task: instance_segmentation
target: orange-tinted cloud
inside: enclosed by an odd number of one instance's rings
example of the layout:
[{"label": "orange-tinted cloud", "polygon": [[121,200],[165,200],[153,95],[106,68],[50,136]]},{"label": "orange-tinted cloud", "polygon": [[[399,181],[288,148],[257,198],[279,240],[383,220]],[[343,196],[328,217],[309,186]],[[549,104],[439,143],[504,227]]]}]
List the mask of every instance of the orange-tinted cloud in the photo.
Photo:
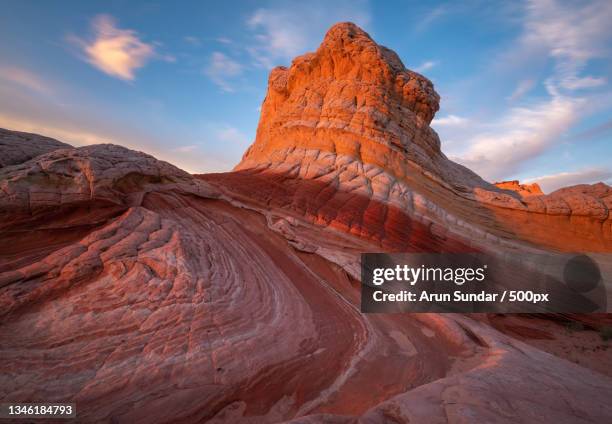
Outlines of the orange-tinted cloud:
[{"label": "orange-tinted cloud", "polygon": [[81,46],[86,56],[86,60],[94,66],[109,75],[125,80],[133,80],[135,76],[135,71],[145,65],[147,61],[155,55],[155,47],[142,41],[135,30],[127,29],[121,29],[117,27],[114,19],[107,15],[99,15],[93,21],[92,26],[96,37],[91,41],[76,40]]}]

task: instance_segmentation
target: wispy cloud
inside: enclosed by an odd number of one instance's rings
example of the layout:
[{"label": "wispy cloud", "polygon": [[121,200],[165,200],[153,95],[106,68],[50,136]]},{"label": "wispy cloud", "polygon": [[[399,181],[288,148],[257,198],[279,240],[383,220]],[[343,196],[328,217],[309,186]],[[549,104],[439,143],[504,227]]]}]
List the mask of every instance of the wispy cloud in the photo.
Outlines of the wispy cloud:
[{"label": "wispy cloud", "polygon": [[471,138],[466,151],[459,157],[453,158],[475,170],[485,178],[491,180],[503,179],[517,171],[524,162],[541,154],[565,133],[576,121],[582,100],[562,97],[554,97],[553,99],[526,107],[512,108],[506,116],[492,123],[487,131],[476,135]]},{"label": "wispy cloud", "polygon": [[431,124],[433,127],[448,126],[459,126],[467,124],[470,121],[466,118],[457,116],[458,115],[449,114],[448,116],[434,119]]},{"label": "wispy cloud", "polygon": [[421,64],[412,70],[416,71],[414,72],[422,73],[427,71],[431,69],[436,66],[437,66],[438,62],[436,61],[426,61]]},{"label": "wispy cloud", "polygon": [[607,84],[607,79],[603,77],[594,77],[590,76],[582,77],[571,76],[563,79],[560,83],[561,87],[570,90],[575,90],[591,88],[599,87]]},{"label": "wispy cloud", "polygon": [[134,80],[136,70],[143,67],[155,54],[155,46],[142,41],[135,30],[118,28],[114,19],[108,15],[99,15],[92,21],[92,28],[94,35],[93,39],[87,41],[74,36],[69,38],[78,44],[85,55],[87,62],[109,75],[125,80]]},{"label": "wispy cloud", "polygon": [[[605,77],[585,75],[586,65],[593,59],[609,55],[608,44],[612,34],[612,3],[605,0],[595,1],[587,5],[562,3],[554,0],[531,0],[526,3],[523,20],[523,30],[516,41],[514,49],[504,59],[508,61],[507,66],[511,67],[513,62],[528,63],[546,55],[552,60],[553,68],[544,81],[545,93],[535,100],[523,101],[521,107],[511,107],[495,118],[491,118],[483,124],[472,126],[462,142],[456,146],[456,151],[451,153],[454,159],[470,167],[487,179],[502,179],[511,177],[529,161],[543,154],[562,140],[568,131],[588,113],[593,111],[589,88],[600,87],[606,83]],[[526,95],[536,84],[534,79],[526,78],[519,82],[509,99],[517,101]]]},{"label": "wispy cloud", "polygon": [[523,98],[527,93],[533,89],[536,83],[535,79],[525,79],[518,82],[515,89],[509,98],[511,102],[517,101]]},{"label": "wispy cloud", "polygon": [[326,30],[334,23],[342,21],[352,21],[362,26],[368,26],[370,19],[366,1],[354,1],[342,0],[332,3],[320,0],[309,2],[299,2],[295,1],[279,3],[275,8],[262,8],[255,11],[248,19],[247,26],[254,34],[254,42],[247,48],[256,64],[268,68],[281,64],[285,64],[294,57],[316,48]]},{"label": "wispy cloud", "polygon": [[565,172],[537,177],[526,180],[529,183],[538,183],[545,193],[549,193],[562,187],[570,186],[578,184],[587,184],[599,182],[606,182],[612,178],[612,172],[610,169],[600,168],[588,168],[573,172]]},{"label": "wispy cloud", "polygon": [[224,37],[218,37],[214,40],[217,41],[219,43],[228,45],[233,43],[231,39]]},{"label": "wispy cloud", "polygon": [[612,132],[612,118],[610,120],[575,134],[572,137],[573,140],[582,141],[598,137],[606,134]]},{"label": "wispy cloud", "polygon": [[414,29],[417,32],[422,32],[428,29],[433,23],[449,13],[451,8],[448,4],[443,4],[435,7],[427,11],[418,22]]},{"label": "wispy cloud", "polygon": [[54,90],[52,89],[51,85],[36,74],[26,69],[12,66],[0,66],[0,80],[21,86],[38,93],[47,95],[52,94]]},{"label": "wispy cloud", "polygon": [[602,82],[601,78],[590,76],[579,76],[588,61],[598,57],[604,57],[610,53],[610,22],[612,22],[612,3],[607,0],[598,0],[585,4],[581,3],[573,4],[562,3],[557,0],[532,0],[527,2],[526,11],[525,30],[521,40],[524,47],[529,51],[544,49],[555,62],[555,73],[551,78],[551,83],[569,90],[597,86]]},{"label": "wispy cloud", "polygon": [[230,81],[239,75],[243,72],[243,65],[220,52],[213,52],[210,58],[208,66],[205,68],[204,73],[218,86],[223,90],[227,92],[233,92],[234,89]]},{"label": "wispy cloud", "polygon": [[[197,142],[173,149],[167,147],[172,143],[167,139],[160,138],[157,134],[130,129],[118,129],[118,125],[110,125],[106,122],[94,122],[84,123],[72,116],[63,116],[59,119],[52,117],[21,116],[0,110],[0,127],[15,130],[35,133],[54,138],[77,147],[94,144],[111,143],[148,153],[159,159],[167,161],[189,172],[195,173],[228,171],[235,161],[222,152],[208,152],[206,156],[194,155],[193,152],[200,146]],[[229,131],[224,134],[231,139],[233,132]]]}]

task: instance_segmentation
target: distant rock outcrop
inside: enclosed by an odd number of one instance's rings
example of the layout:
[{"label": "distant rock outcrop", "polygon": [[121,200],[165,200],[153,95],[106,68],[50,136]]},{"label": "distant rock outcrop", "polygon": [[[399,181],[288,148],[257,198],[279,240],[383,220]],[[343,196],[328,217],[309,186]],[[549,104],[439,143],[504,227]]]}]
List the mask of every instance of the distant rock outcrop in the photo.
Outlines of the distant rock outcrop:
[{"label": "distant rock outcrop", "polygon": [[71,146],[51,138],[29,133],[15,131],[11,131],[6,129],[0,128],[0,150],[2,154],[0,157],[0,167],[22,163],[41,154],[64,148],[70,148]]},{"label": "distant rock outcrop", "polygon": [[523,197],[533,195],[540,195],[544,194],[540,187],[537,183],[529,184],[520,184],[518,180],[512,180],[508,181],[497,182],[493,184],[501,189],[510,190],[516,192]]}]

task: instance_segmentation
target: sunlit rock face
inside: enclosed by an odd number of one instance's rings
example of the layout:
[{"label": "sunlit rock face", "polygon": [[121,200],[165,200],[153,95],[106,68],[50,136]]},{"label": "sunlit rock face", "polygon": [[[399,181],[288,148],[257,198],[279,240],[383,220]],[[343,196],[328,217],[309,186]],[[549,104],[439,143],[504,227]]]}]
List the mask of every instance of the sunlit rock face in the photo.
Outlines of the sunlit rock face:
[{"label": "sunlit rock face", "polygon": [[[441,151],[438,135],[429,125],[439,106],[439,97],[430,81],[421,75],[406,69],[395,53],[373,41],[367,33],[351,23],[340,23],[330,29],[316,52],[297,57],[289,68],[277,67],[271,73],[255,142],[247,151],[231,178],[222,177],[234,193],[244,193],[267,204],[289,203],[292,209],[302,212],[309,220],[371,238],[386,248],[406,250],[415,246],[406,236],[423,230],[430,245],[426,249],[439,249],[440,237],[449,240],[449,249],[454,249],[461,238],[476,249],[506,247],[517,240],[566,251],[578,250],[612,251],[612,221],[609,216],[610,188],[604,184],[563,189],[545,196],[537,186],[522,185],[514,181],[490,184],[468,169],[447,159]],[[418,231],[405,232],[407,218]],[[273,187],[284,187],[272,193]]]},{"label": "sunlit rock face", "polygon": [[[24,150],[30,151],[0,169],[0,402],[76,402],[79,422],[153,423],[329,423],[523,422],[595,423],[612,421],[612,378],[549,354],[494,329],[506,327],[483,316],[420,314],[360,314],[359,309],[359,256],[361,252],[404,251],[462,252],[476,250],[504,253],[526,249],[612,252],[608,211],[610,188],[604,185],[578,186],[548,195],[525,195],[509,187],[496,187],[442,155],[438,136],[429,126],[440,100],[427,78],[405,69],[395,53],[378,45],[356,25],[345,23],[332,27],[317,52],[296,58],[290,68],[272,71],[256,140],[234,172],[196,177],[151,156],[111,144],[74,148],[22,134]],[[19,136],[3,130],[0,139]]]},{"label": "sunlit rock face", "polygon": [[522,196],[539,195],[544,194],[540,187],[537,183],[529,184],[520,184],[518,180],[512,180],[508,181],[497,182],[493,184],[498,187],[506,190],[510,190],[516,192]]},{"label": "sunlit rock face", "polygon": [[440,156],[438,137],[428,126],[439,107],[439,97],[430,81],[417,73],[407,70],[394,52],[376,44],[365,32],[353,24],[343,23],[331,28],[317,51],[295,58],[290,68],[278,67],[271,72],[266,100],[263,104],[256,142],[248,151],[238,169],[244,168],[250,163],[274,161],[275,155],[288,148],[325,151],[356,158],[365,163],[397,165],[405,159],[406,151],[426,157]]},{"label": "sunlit rock face", "polygon": [[316,52],[297,57],[289,68],[277,67],[270,74],[267,96],[263,104],[256,140],[245,154],[237,170],[267,167],[275,171],[285,171],[295,166],[304,167],[301,177],[316,178],[327,173],[332,169],[344,166],[363,168],[371,174],[382,169],[395,179],[401,179],[414,172],[413,167],[419,167],[446,182],[485,184],[480,178],[466,169],[447,160],[440,150],[440,140],[429,125],[439,107],[439,96],[428,79],[417,73],[406,69],[397,55],[392,51],[375,43],[365,31],[350,23],[341,23],[332,27]]}]

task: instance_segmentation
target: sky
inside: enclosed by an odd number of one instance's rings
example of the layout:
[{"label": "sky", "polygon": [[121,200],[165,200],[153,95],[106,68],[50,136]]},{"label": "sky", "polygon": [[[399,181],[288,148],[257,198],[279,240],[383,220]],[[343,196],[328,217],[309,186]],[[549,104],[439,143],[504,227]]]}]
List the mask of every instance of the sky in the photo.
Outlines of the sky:
[{"label": "sky", "polygon": [[340,0],[286,1],[162,2],[146,1],[48,1],[4,0],[0,21],[0,127],[43,134],[77,146],[107,142],[141,150],[195,173],[230,171],[254,139],[261,103],[265,97],[268,73],[274,66],[290,64],[293,57],[316,49],[330,25],[340,21],[352,21],[363,27],[379,43],[396,51],[406,66],[430,78],[441,97],[441,108],[431,125],[440,135],[443,153],[491,181],[514,179],[539,183],[546,193],[564,185],[602,181],[612,184],[612,1],[529,0],[522,2],[467,1],[449,2]]}]

